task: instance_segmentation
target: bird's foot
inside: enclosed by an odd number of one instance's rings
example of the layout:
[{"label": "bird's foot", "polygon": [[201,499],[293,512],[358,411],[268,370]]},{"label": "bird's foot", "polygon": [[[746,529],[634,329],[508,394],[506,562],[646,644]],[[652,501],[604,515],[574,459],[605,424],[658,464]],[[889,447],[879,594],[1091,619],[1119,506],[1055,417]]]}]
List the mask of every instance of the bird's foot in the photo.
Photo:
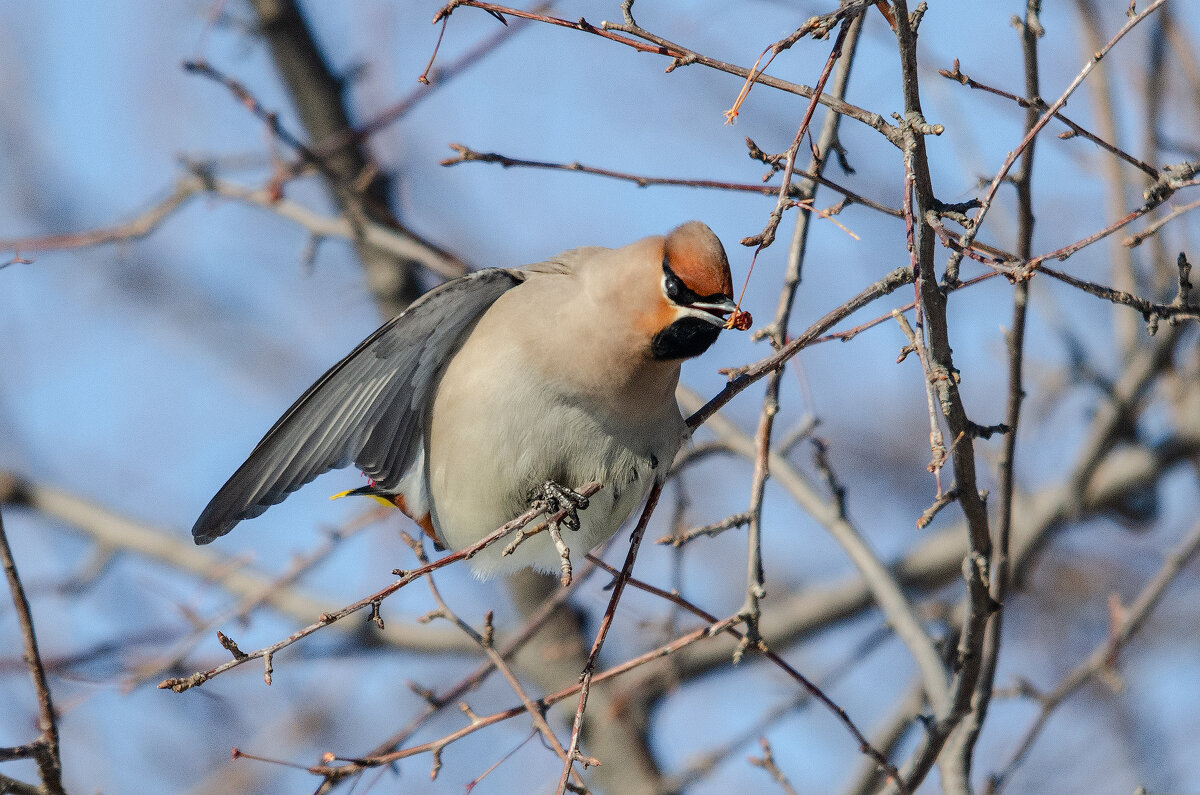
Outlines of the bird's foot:
[{"label": "bird's foot", "polygon": [[544,528],[550,535],[560,558],[561,566],[560,582],[565,588],[572,580],[572,568],[569,548],[562,537],[561,525],[573,531],[580,529],[579,511],[587,508],[589,504],[588,498],[568,488],[549,480],[530,493],[530,504],[532,508],[540,509],[547,517],[547,521],[527,533],[523,528],[511,544],[506,547],[502,554],[507,555],[512,553],[518,545],[528,537],[539,532]]},{"label": "bird's foot", "polygon": [[547,516],[552,516],[560,512],[564,514],[558,521],[567,528],[573,531],[580,529],[579,511],[587,508],[589,504],[589,499],[569,488],[563,486],[553,481],[547,481],[539,487],[534,489],[530,496],[531,507],[543,507]]}]

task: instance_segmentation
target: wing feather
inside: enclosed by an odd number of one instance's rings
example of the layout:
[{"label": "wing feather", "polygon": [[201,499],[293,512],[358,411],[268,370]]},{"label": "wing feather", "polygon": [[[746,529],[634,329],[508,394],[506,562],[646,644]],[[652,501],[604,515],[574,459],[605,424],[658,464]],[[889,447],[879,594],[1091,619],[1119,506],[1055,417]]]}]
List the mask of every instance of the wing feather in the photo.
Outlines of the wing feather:
[{"label": "wing feather", "polygon": [[256,516],[323,472],[354,463],[383,489],[394,489],[419,456],[436,383],[444,364],[489,307],[505,292],[524,280],[522,272],[490,268],[450,282],[431,291],[371,335],[321,377],[281,417],[203,511],[192,530],[196,543],[205,544],[229,532],[239,521]]}]

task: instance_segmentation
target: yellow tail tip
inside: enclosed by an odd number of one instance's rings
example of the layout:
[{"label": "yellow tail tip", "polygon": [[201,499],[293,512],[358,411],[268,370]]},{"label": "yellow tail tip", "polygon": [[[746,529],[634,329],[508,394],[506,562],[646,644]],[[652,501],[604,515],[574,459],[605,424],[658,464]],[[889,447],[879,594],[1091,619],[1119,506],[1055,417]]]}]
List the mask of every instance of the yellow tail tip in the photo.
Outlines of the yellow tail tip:
[{"label": "yellow tail tip", "polygon": [[392,501],[381,495],[367,492],[361,488],[343,491],[330,496],[330,500],[338,499],[343,497],[352,496],[364,496],[372,498],[383,505],[391,507],[396,507]]}]

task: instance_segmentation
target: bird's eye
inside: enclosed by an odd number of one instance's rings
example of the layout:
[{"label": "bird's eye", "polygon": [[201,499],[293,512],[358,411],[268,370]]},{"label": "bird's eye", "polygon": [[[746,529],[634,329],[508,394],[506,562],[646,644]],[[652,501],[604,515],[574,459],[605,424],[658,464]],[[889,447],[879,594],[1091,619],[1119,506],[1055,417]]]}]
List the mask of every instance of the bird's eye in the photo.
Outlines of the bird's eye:
[{"label": "bird's eye", "polygon": [[670,268],[667,258],[665,256],[663,261],[664,283],[664,290],[668,298],[673,302],[678,303],[682,302],[687,291],[687,289],[679,278]]},{"label": "bird's eye", "polygon": [[683,292],[683,286],[679,279],[673,274],[667,274],[665,281],[665,288],[667,296],[674,302],[678,301]]}]

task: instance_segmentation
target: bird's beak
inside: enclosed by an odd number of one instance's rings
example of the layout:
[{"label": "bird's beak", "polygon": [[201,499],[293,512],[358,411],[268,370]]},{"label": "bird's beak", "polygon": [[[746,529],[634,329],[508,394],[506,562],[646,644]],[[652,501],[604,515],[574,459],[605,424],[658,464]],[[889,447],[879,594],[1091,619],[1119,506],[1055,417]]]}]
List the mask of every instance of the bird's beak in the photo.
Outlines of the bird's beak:
[{"label": "bird's beak", "polygon": [[718,302],[700,301],[686,305],[686,309],[695,311],[689,312],[692,316],[698,317],[719,326],[724,326],[726,322],[726,317],[738,309],[735,303],[730,297]]}]

